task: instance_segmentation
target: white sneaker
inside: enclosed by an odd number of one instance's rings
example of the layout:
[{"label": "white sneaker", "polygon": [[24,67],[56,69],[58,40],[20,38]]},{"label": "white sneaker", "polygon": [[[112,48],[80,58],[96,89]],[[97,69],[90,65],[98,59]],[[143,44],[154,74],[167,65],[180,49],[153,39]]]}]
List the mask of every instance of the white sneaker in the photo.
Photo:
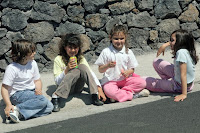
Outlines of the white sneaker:
[{"label": "white sneaker", "polygon": [[142,90],[142,91],[133,95],[134,100],[135,98],[144,97],[148,97],[150,94],[149,90],[145,89]]},{"label": "white sneaker", "polygon": [[148,97],[150,95],[150,91],[146,89],[143,89],[140,93],[139,91],[139,95],[143,97]]},{"label": "white sneaker", "polygon": [[14,111],[12,112],[11,110],[10,115],[10,119],[15,123],[19,123],[19,117],[18,119],[19,115],[19,112],[16,106],[14,106]]}]

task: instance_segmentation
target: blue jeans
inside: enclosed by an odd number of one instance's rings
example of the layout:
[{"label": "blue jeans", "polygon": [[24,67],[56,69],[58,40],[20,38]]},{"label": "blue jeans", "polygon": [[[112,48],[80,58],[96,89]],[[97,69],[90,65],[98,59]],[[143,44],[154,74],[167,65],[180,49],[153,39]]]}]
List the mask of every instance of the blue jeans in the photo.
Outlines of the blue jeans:
[{"label": "blue jeans", "polygon": [[53,108],[53,106],[51,102],[42,95],[35,95],[35,91],[33,90],[26,90],[22,91],[18,91],[11,96],[10,99],[12,103],[12,104],[16,105],[16,106],[19,110],[20,114],[22,114],[25,120],[30,118],[33,117],[38,117],[46,115],[52,112]]}]

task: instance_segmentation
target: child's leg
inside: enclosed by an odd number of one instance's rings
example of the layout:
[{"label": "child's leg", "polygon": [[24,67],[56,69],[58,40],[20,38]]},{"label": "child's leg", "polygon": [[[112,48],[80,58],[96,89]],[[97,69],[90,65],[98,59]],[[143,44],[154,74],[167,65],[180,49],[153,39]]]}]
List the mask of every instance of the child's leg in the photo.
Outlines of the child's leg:
[{"label": "child's leg", "polygon": [[151,77],[147,77],[146,79],[145,77],[146,83],[146,88],[151,91],[156,92],[175,92],[174,88],[177,86],[178,87],[173,79],[171,80],[162,79],[158,79]]},{"label": "child's leg", "polygon": [[45,108],[44,108],[36,114],[32,117],[38,117],[47,115],[52,112],[53,108],[53,104],[49,101],[48,102]]},{"label": "child's leg", "polygon": [[[81,63],[78,67],[78,68],[80,71],[80,76],[82,80],[83,81],[87,84],[90,90],[90,94],[97,94],[98,90],[97,89],[97,85],[90,71],[86,65],[82,64]],[[79,86],[83,84],[79,83],[75,86]]]},{"label": "child's leg", "polygon": [[82,64],[81,63],[78,67],[78,69],[74,69],[68,72],[68,73],[62,81],[57,90],[56,89],[56,94],[64,98],[67,98],[69,94],[70,93],[77,92],[81,92],[83,89],[85,82],[88,86],[91,94],[96,94],[98,90],[97,89],[97,85],[92,76],[90,71],[86,65]]},{"label": "child's leg", "polygon": [[74,89],[71,87],[74,87],[80,77],[80,70],[78,69],[74,69],[72,70],[71,70],[67,73],[62,81],[55,92],[57,95],[63,98],[68,98],[69,94],[71,90],[72,89]]},{"label": "child's leg", "polygon": [[[107,97],[111,98],[120,102],[123,102],[128,100],[132,100],[133,96],[133,95],[131,91],[124,90],[119,88],[118,85],[118,84],[116,81],[111,81],[107,83],[103,86],[104,91],[107,96]],[[118,81],[118,82],[122,82],[123,81]],[[119,83],[120,84],[124,84],[123,83]]]},{"label": "child's leg", "polygon": [[[15,104],[18,109],[20,113],[21,114],[22,114],[25,119],[27,119],[34,116],[36,114],[45,108],[46,108],[47,105],[49,101],[42,95],[35,95],[35,91],[31,90],[27,90],[23,91],[20,91],[16,92],[12,97],[11,95],[11,100],[13,104]],[[52,103],[48,113],[51,113],[52,108],[53,110]]]},{"label": "child's leg", "polygon": [[132,92],[132,94],[139,92],[145,88],[146,86],[146,82],[143,78],[137,77],[128,77],[130,78],[126,78],[125,81],[124,79],[125,83],[121,89],[126,90]]},{"label": "child's leg", "polygon": [[174,77],[174,65],[168,62],[161,59],[156,58],[155,60],[154,58],[153,65],[153,66],[155,70],[162,79],[169,79],[173,77]]},{"label": "child's leg", "polygon": [[103,103],[98,97],[98,93],[97,95],[98,90],[97,89],[97,85],[89,69],[86,65],[82,64],[81,63],[78,67],[78,68],[80,71],[80,81],[78,82],[81,82],[76,84],[76,88],[79,88],[75,90],[80,92],[80,90],[81,92],[84,84],[81,83],[86,83],[88,85],[90,92],[91,95],[92,93],[92,103],[95,105],[99,106],[103,105]]}]

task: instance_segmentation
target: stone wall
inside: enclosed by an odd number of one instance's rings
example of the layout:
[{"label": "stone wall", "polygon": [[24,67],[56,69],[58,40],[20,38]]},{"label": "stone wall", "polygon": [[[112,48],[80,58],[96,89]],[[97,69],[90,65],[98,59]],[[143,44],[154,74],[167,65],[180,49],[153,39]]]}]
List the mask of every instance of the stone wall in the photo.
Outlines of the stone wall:
[{"label": "stone wall", "polygon": [[169,40],[169,35],[176,29],[182,28],[192,32],[197,42],[200,42],[200,32],[199,28],[200,22],[199,20],[200,0],[124,0],[0,0],[0,57],[0,77],[2,77],[6,67],[11,61],[9,57],[9,52],[4,54],[9,48],[12,42],[20,38],[23,38],[31,40],[37,45],[37,53],[35,57],[41,72],[52,72],[53,61],[58,52],[57,45],[62,34],[71,33],[78,33],[82,34],[82,38],[84,41],[83,51],[89,63],[94,63],[94,62],[102,50],[109,45],[108,33],[113,25],[117,23],[125,24],[128,28],[129,32],[129,39],[128,39],[130,47],[136,55],[143,54],[158,48],[160,44]]}]

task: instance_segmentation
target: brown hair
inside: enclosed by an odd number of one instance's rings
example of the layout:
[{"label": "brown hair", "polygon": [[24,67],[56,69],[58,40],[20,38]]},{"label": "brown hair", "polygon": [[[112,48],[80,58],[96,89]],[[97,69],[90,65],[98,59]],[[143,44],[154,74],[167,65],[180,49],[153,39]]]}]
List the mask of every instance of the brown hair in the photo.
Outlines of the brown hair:
[{"label": "brown hair", "polygon": [[196,51],[194,41],[193,35],[187,31],[182,29],[180,29],[175,31],[170,35],[175,34],[176,38],[176,42],[175,42],[173,54],[175,58],[176,54],[176,52],[180,49],[187,49],[195,64],[197,64],[198,60],[198,56],[196,55]]},{"label": "brown hair", "polygon": [[36,48],[35,44],[27,40],[23,39],[20,39],[12,43],[12,47],[11,50],[12,48],[11,54],[12,60],[17,63],[23,62],[26,56],[30,53],[31,53],[35,52]]},{"label": "brown hair", "polygon": [[76,34],[65,34],[67,35],[63,35],[61,38],[61,40],[59,44],[59,55],[63,56],[62,57],[62,59],[66,66],[68,63],[70,58],[68,54],[66,52],[65,47],[67,46],[78,47],[79,49],[79,50],[76,56],[77,58],[77,62],[79,65],[81,58],[82,60],[81,54],[82,56],[81,46],[82,48],[82,43],[80,37],[80,35]]},{"label": "brown hair", "polygon": [[128,31],[127,27],[123,26],[125,25],[119,24],[115,24],[111,30],[110,33],[110,38],[112,38],[115,34],[119,34],[120,32],[124,33],[124,34],[126,38],[125,43],[126,53],[128,53],[128,50],[129,46],[127,41]]}]

